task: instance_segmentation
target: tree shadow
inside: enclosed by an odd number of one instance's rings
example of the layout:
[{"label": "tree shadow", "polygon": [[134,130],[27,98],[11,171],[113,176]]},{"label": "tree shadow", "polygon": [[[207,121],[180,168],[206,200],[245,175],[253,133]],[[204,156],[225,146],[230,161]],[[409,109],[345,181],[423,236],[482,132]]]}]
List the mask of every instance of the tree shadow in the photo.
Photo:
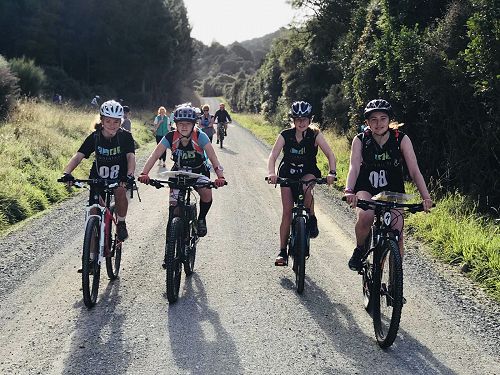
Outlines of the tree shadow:
[{"label": "tree shadow", "polygon": [[[374,358],[375,362],[383,364],[384,368],[390,369],[391,374],[455,374],[452,370],[436,358],[430,350],[413,337],[405,330],[401,328],[394,344],[386,350],[379,348],[374,335],[367,336],[356,322],[350,310],[344,304],[331,301],[328,296],[316,283],[306,276],[304,292],[298,299],[303,306],[308,310],[311,316],[330,339],[331,344],[335,347],[336,351],[347,358],[351,359],[350,363],[362,374],[370,368],[367,362],[368,358]],[[295,282],[288,278],[282,277],[281,284],[284,288],[295,290]],[[332,369],[334,374],[341,369]],[[373,369],[376,373],[377,365],[373,365]],[[363,309],[361,302],[359,307]]]},{"label": "tree shadow", "polygon": [[108,283],[103,293],[100,293],[96,305],[91,309],[87,309],[82,300],[75,304],[74,308],[80,308],[80,315],[75,324],[75,329],[70,346],[70,353],[64,361],[63,374],[114,373],[118,374],[125,373],[131,361],[131,352],[126,350],[123,345],[122,335],[123,331],[122,327],[125,319],[124,315],[116,312],[116,308],[120,303],[121,297],[119,293],[120,279]]},{"label": "tree shadow", "polygon": [[192,374],[206,374],[243,373],[237,352],[237,348],[233,340],[221,323],[219,314],[210,308],[203,283],[195,273],[185,279],[183,295],[176,303],[168,306],[168,317],[167,326],[173,355],[178,367],[188,371]]}]

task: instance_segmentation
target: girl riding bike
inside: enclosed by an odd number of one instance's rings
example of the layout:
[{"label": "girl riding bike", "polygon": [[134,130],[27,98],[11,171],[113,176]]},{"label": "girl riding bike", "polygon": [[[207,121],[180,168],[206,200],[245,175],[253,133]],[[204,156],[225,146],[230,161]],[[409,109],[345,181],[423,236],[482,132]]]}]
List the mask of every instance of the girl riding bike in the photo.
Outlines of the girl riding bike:
[{"label": "girl riding bike", "polygon": [[[284,155],[278,169],[279,177],[308,180],[321,177],[321,173],[317,166],[316,155],[319,147],[328,159],[330,172],[327,177],[327,183],[331,184],[335,181],[336,171],[336,160],[334,154],[320,130],[315,126],[311,125],[312,113],[312,106],[303,100],[292,103],[290,115],[292,121],[291,128],[283,130],[278,137],[268,158],[268,182],[276,185],[277,177],[275,170],[275,162],[283,149]],[[286,248],[289,235],[293,204],[296,194],[292,187],[281,186],[281,192],[283,212],[280,227],[280,251],[275,262],[278,267],[287,265],[288,257]],[[314,204],[312,192],[312,187],[305,188],[305,206],[310,210],[309,227],[310,237],[314,238],[318,236],[317,220],[314,214]]]},{"label": "girl riding bike", "polygon": [[[95,131],[87,137],[77,152],[71,159],[64,170],[64,174],[61,180],[71,184],[74,179],[71,173],[80,163],[85,158],[89,158],[91,154],[95,152],[95,158],[90,171],[89,179],[102,178],[111,180],[116,179],[121,181],[119,186],[114,189],[115,205],[115,210],[117,217],[117,235],[120,241],[124,241],[128,236],[125,220],[127,215],[128,203],[126,195],[127,187],[133,183],[136,164],[134,140],[131,133],[120,128],[123,115],[123,107],[117,102],[112,99],[103,103],[100,108],[100,122],[95,125]],[[98,203],[101,192],[91,188],[90,193],[89,204]]]},{"label": "girl riding bike", "polygon": [[[174,120],[176,124],[176,130],[166,134],[151,154],[138,178],[140,182],[148,184],[150,177],[147,175],[160,155],[168,149],[171,149],[174,165],[171,170],[182,170],[205,175],[207,183],[209,181],[210,173],[207,161],[207,155],[214,168],[217,178],[214,183],[218,187],[224,186],[225,181],[223,173],[223,169],[218,160],[214,150],[207,135],[194,127],[197,120],[197,116],[194,108],[188,105],[184,105],[177,108],[174,113]],[[200,196],[200,210],[198,218],[198,236],[203,237],[207,234],[206,216],[212,204],[212,191],[208,188],[198,188],[197,191]],[[178,191],[171,189],[170,196],[169,219],[169,224],[174,216],[174,211],[177,204],[177,197]]]},{"label": "girl riding bike", "polygon": [[[412,144],[408,136],[398,130],[397,122],[390,123],[393,113],[391,105],[384,99],[374,99],[367,104],[364,111],[366,130],[355,137],[352,143],[350,165],[345,192],[346,201],[355,209],[358,199],[369,200],[375,195],[383,191],[388,191],[404,193],[403,162],[405,162],[410,176],[416,185],[423,200],[424,211],[428,212],[433,204],[423,177],[419,169]],[[362,267],[362,257],[364,253],[364,243],[373,222],[374,216],[373,210],[365,211],[357,208],[357,221],[355,227],[356,241],[357,245],[348,264],[351,270],[359,271]],[[395,221],[394,226],[401,234],[399,238],[399,247],[402,254],[403,250],[403,219]]]}]

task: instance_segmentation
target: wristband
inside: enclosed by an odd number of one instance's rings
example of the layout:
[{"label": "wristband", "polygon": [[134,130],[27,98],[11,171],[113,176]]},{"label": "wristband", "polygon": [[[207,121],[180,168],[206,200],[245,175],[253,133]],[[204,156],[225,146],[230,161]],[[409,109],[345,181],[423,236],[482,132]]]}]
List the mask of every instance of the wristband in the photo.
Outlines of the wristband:
[{"label": "wristband", "polygon": [[336,176],[336,171],[334,170],[330,170],[329,173],[331,175]]},{"label": "wristband", "polygon": [[354,194],[354,190],[350,188],[346,188],[344,191],[344,193],[349,193]]}]

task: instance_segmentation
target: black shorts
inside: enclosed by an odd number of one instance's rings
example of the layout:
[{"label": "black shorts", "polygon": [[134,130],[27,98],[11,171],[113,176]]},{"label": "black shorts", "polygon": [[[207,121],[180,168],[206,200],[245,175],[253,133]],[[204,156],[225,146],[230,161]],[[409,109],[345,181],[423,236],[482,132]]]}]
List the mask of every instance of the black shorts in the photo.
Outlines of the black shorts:
[{"label": "black shorts", "polygon": [[[304,167],[291,165],[286,163],[282,163],[278,169],[278,176],[284,178],[288,178],[296,180],[300,179],[304,176],[308,174],[312,174],[317,178],[321,178],[321,172],[317,166],[302,166]],[[294,201],[295,202],[297,201],[299,189],[297,183],[289,186],[291,188]],[[285,184],[281,187],[287,187]]]}]

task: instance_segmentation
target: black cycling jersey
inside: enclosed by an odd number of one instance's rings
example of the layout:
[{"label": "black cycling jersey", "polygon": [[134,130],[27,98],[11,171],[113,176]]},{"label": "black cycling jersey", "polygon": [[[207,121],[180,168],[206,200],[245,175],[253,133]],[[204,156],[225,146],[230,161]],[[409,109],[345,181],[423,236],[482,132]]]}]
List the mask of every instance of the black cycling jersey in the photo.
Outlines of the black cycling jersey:
[{"label": "black cycling jersey", "polygon": [[224,110],[218,109],[214,115],[215,120],[216,119],[218,123],[224,123],[230,121],[232,121],[230,116],[228,112],[224,109]]},{"label": "black cycling jersey", "polygon": [[283,149],[284,156],[280,163],[278,174],[280,177],[293,178],[300,178],[307,174],[312,174],[317,177],[321,177],[321,173],[317,166],[316,156],[318,151],[318,147],[315,143],[317,134],[312,128],[307,128],[300,143],[296,141],[296,128],[290,128],[282,131],[280,135],[284,138],[285,142]]},{"label": "black cycling jersey", "polygon": [[85,158],[89,158],[92,153],[95,152],[95,158],[90,171],[90,178],[96,178],[98,177],[112,179],[116,179],[126,177],[127,173],[127,159],[126,155],[129,153],[135,153],[135,144],[131,133],[123,130],[119,129],[114,137],[108,139],[103,136],[101,130],[96,130],[85,139],[78,152],[84,154]]},{"label": "black cycling jersey", "polygon": [[357,135],[358,139],[362,142],[362,162],[354,190],[355,192],[362,191],[366,191],[374,195],[382,191],[391,191],[404,193],[403,158],[400,147],[403,137],[406,135],[398,130],[389,130],[389,137],[385,144],[381,146],[375,141],[369,129],[364,132]]}]

